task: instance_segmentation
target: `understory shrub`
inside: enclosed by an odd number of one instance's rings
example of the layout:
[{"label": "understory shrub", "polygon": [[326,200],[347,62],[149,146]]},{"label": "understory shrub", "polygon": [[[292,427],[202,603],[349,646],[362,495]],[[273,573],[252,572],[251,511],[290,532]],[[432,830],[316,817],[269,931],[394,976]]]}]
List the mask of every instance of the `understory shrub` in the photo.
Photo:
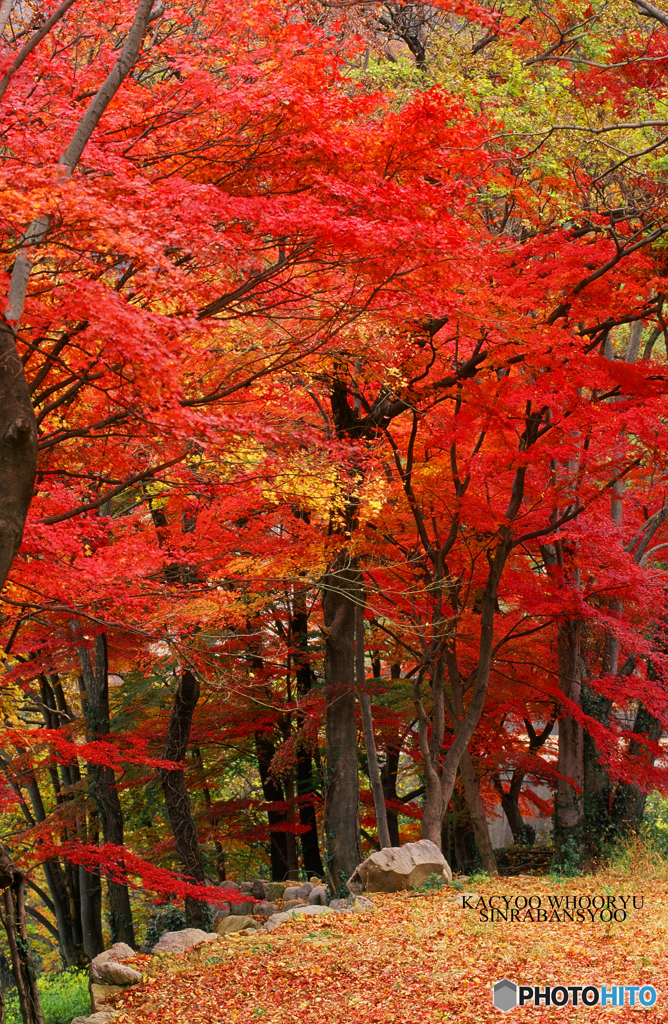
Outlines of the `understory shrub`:
[{"label": "understory shrub", "polygon": [[[88,987],[88,971],[70,968],[57,974],[41,975],[38,980],[44,1024],[69,1024],[74,1017],[90,1015],[90,997]],[[17,994],[7,996],[6,1024],[22,1024]]]}]

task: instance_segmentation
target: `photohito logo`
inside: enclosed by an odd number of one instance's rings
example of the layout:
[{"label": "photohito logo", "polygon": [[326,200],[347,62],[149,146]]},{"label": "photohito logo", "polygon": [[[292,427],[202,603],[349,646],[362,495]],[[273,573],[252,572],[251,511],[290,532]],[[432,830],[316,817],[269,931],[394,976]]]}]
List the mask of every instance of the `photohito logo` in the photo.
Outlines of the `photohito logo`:
[{"label": "photohito logo", "polygon": [[650,1008],[656,1003],[657,997],[656,989],[650,985],[640,986],[634,985],[592,986],[572,985],[564,986],[518,985],[505,978],[493,984],[493,1003],[495,1008],[503,1013],[508,1012],[517,1006],[522,1007],[581,1005],[592,1007],[599,1005],[604,1007],[621,1008],[625,1006],[644,1008]]}]

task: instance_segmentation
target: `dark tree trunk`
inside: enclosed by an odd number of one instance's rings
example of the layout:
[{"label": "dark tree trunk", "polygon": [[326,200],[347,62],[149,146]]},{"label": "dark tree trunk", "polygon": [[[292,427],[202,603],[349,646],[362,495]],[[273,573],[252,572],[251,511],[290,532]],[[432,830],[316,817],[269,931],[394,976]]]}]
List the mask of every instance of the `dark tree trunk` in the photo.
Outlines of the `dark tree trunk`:
[{"label": "dark tree trunk", "polygon": [[[88,648],[81,646],[76,647],[82,670],[82,701],[87,722],[87,733],[89,740],[106,736],[110,733],[107,645],[105,634],[99,634],[94,641],[94,666]],[[113,770],[106,766],[88,765],[88,781],[89,791],[97,806],[104,842],[120,847],[124,846],[124,827],[122,811]],[[116,881],[109,877],[107,882],[110,913],[110,924],[113,942],[124,942],[134,948],[135,942],[132,913],[127,884]]]},{"label": "dark tree trunk", "polygon": [[79,883],[81,898],[81,924],[83,940],[83,946],[86,957],[91,960],[104,950],[104,942],[102,930],[102,885],[100,876],[79,866]]},{"label": "dark tree trunk", "polygon": [[[620,782],[614,794],[612,812],[613,819],[622,834],[635,832],[641,824],[645,809],[647,794],[635,784]],[[637,711],[633,729],[634,733],[646,737],[655,744],[661,738],[662,730],[661,724],[647,709],[644,705],[640,704]],[[649,764],[653,763],[655,758],[648,748],[636,740],[631,740],[629,747],[629,756],[643,760]]]},{"label": "dark tree trunk", "polygon": [[461,755],[459,767],[464,787],[465,797],[473,827],[478,854],[484,870],[491,875],[499,874],[479,788],[469,750],[466,748]]},{"label": "dark tree trunk", "polygon": [[526,772],[516,768],[513,774],[509,790],[506,791],[499,776],[495,775],[493,779],[494,784],[501,801],[501,805],[509,824],[512,834],[514,843],[526,846],[532,846],[535,841],[535,830],[524,821],[519,806],[519,797]]},{"label": "dark tree trunk", "polygon": [[[300,836],[303,866],[308,876],[315,875],[322,878],[324,873],[319,847],[315,801],[319,800],[313,778],[313,766],[312,751],[303,740],[298,746],[296,772],[298,806],[301,825],[309,829]],[[298,695],[301,699],[310,692],[312,684],[312,672],[308,654],[308,618],[305,600],[296,597],[290,624],[290,635],[294,646],[293,655],[295,666],[295,678]],[[297,727],[303,730],[304,718],[303,713],[299,712],[297,716]]]},{"label": "dark tree trunk", "polygon": [[0,846],[0,889],[5,890],[2,894],[2,907],[0,914],[7,936],[14,977],[17,988],[23,1024],[43,1024],[43,1020],[34,964],[31,956],[26,925],[26,912],[24,876],[13,864],[6,848]]},{"label": "dark tree trunk", "polygon": [[[78,965],[82,966],[104,949],[102,937],[101,912],[101,902],[99,900],[96,933],[99,937],[99,943],[92,943],[84,934],[82,880],[88,873],[81,867],[66,861],[64,873],[60,871],[60,864],[54,866],[62,877],[60,885],[65,885],[67,902],[67,922],[62,928],[59,922],[58,930],[68,944],[70,936],[76,952]],[[42,711],[47,728],[56,729],[75,719],[67,702],[58,675],[41,676]],[[64,789],[60,788],[57,769],[51,772],[57,803],[71,801],[73,788],[82,781],[78,763],[76,759],[60,766]],[[82,841],[86,841],[85,815],[77,814],[77,835]],[[69,965],[69,951],[63,950],[64,961]],[[56,908],[62,903],[62,897],[53,901]],[[63,911],[56,909],[56,916],[59,921]],[[94,877],[100,887],[99,875]],[[72,838],[72,833],[66,833],[66,838]]]},{"label": "dark tree trunk", "polygon": [[29,392],[16,346],[14,331],[0,315],[0,590],[4,584],[21,542],[26,518],[33,493],[36,469],[36,423]]},{"label": "dark tree trunk", "polygon": [[[286,834],[284,829],[276,826],[284,826],[286,821],[286,809],[272,809],[267,811],[270,840],[270,858],[272,877],[273,881],[281,881],[288,878],[288,863]],[[265,733],[255,732],[255,747],[264,799],[268,803],[285,805],[284,793],[281,784],[271,775],[271,766],[275,753],[275,747]]]},{"label": "dark tree trunk", "polygon": [[[584,780],[583,731],[576,719],[565,709],[559,721],[558,777],[555,800],[555,827],[554,834],[556,863],[566,872],[578,871],[582,858],[582,795]],[[558,625],[558,661],[559,685],[564,696],[579,706],[581,699],[580,621],[567,620]]]},{"label": "dark tree trunk", "polygon": [[323,606],[326,644],[325,671],[327,762],[325,822],[328,868],[334,892],[339,891],[361,861],[360,834],[358,761],[354,665],[355,597],[359,588],[358,572],[350,568],[348,555],[341,555],[329,570],[324,582]]},{"label": "dark tree trunk", "polygon": [[[381,780],[386,806],[387,822],[391,846],[396,847],[400,846],[400,840],[398,814],[396,806],[400,801],[397,791],[397,782],[402,740],[399,735],[395,735],[385,739],[385,761],[381,770]],[[400,679],[400,664],[394,663],[391,667],[391,680]],[[380,664],[374,670],[377,676],[380,674]]]},{"label": "dark tree trunk", "polygon": [[387,822],[391,846],[398,847],[400,843],[398,816],[396,805],[399,801],[397,790],[397,780],[400,752],[399,740],[386,740],[385,747],[385,762],[381,771],[381,779],[386,806]]},{"label": "dark tree trunk", "polygon": [[454,790],[450,807],[443,820],[441,836],[441,848],[444,856],[453,870],[463,871],[472,869],[477,863],[477,853],[474,833],[467,805],[460,791],[459,783]]},{"label": "dark tree trunk", "polygon": [[[514,770],[508,792],[505,790],[499,775],[493,776],[493,783],[500,797],[502,806],[512,832],[514,842],[526,846],[532,846],[535,841],[535,830],[524,821],[520,811],[519,800],[526,772],[518,767]],[[536,732],[531,722],[525,717],[524,722],[529,740],[529,754],[532,754],[543,746],[552,733],[556,719],[557,709],[553,709],[552,715],[540,733]]]},{"label": "dark tree trunk", "polygon": [[[185,780],[185,770],[180,768],[173,770],[160,769],[161,781],[171,827],[175,840],[177,851],[187,877],[201,885],[206,884],[200,846]],[[179,763],[185,759],[188,746],[194,713],[200,694],[199,680],[191,671],[185,670],[176,688],[167,738],[163,751],[163,759]],[[208,930],[208,914],[206,904],[191,897],[186,897],[185,904],[187,926]]]},{"label": "dark tree trunk", "polygon": [[[104,950],[104,943],[102,925],[102,884],[99,872],[90,871],[81,866],[76,866],[80,907],[80,928],[84,954],[87,959],[91,960]],[[51,676],[50,681],[55,699],[56,707],[62,720],[74,721],[74,715],[68,704],[58,676]],[[99,837],[94,811],[90,816],[90,837],[85,813],[77,819],[77,834],[83,842],[90,841],[98,845]],[[74,788],[81,781],[81,774],[78,762],[75,758],[69,765],[63,767],[67,786]]]},{"label": "dark tree trunk", "polygon": [[[82,962],[74,940],[74,930],[65,875],[61,865],[57,860],[48,860],[42,866],[49,889],[52,905],[51,909],[56,918],[59,936],[59,946],[62,960],[66,966],[76,966]],[[21,781],[27,792],[32,809],[32,815],[24,803],[23,812],[29,825],[45,822],[47,817],[41,793],[35,776],[32,771],[26,771]],[[13,783],[18,795],[19,791],[18,783]]]},{"label": "dark tree trunk", "polygon": [[355,610],[355,673],[363,727],[364,746],[366,751],[370,785],[373,796],[379,846],[382,849],[391,847],[383,789],[375,739],[372,709],[370,696],[366,690],[364,614],[366,595],[361,588],[357,597],[358,603]]}]

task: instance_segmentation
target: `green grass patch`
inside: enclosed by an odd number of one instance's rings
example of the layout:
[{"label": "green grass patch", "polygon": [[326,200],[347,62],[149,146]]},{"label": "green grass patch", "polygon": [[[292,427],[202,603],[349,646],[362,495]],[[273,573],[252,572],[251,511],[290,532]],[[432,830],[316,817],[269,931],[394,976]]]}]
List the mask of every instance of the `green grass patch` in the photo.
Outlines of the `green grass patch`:
[{"label": "green grass patch", "polygon": [[[71,1020],[78,1016],[87,1016],[91,1013],[88,985],[88,972],[74,969],[69,969],[57,974],[43,975],[38,979],[44,1024],[70,1024]],[[15,993],[7,998],[6,1024],[21,1024],[22,1020],[19,1007],[18,997]]]}]

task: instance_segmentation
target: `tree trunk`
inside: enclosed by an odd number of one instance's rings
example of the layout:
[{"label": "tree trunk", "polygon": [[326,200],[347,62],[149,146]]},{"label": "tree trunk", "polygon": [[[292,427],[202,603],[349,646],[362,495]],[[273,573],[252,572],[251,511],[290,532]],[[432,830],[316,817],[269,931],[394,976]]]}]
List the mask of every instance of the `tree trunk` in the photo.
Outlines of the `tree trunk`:
[{"label": "tree trunk", "polygon": [[397,790],[397,780],[401,746],[394,738],[385,742],[385,762],[381,771],[381,779],[386,809],[388,831],[391,846],[396,847],[400,846],[400,839],[398,817],[398,813],[395,806],[399,801]]},{"label": "tree trunk", "polygon": [[[581,726],[566,710],[559,720],[558,771],[559,775],[555,798],[555,859],[566,873],[578,870],[582,855],[581,839],[582,793],[584,778],[583,751],[583,734]],[[568,619],[558,625],[558,660],[559,686],[565,697],[579,706],[581,698],[580,622]]]},{"label": "tree trunk", "polygon": [[[65,875],[59,860],[48,860],[41,865],[49,888],[52,904],[51,909],[56,919],[59,936],[59,946],[62,960],[66,966],[78,966],[81,961],[74,939],[74,930],[67,890]],[[27,807],[23,804],[23,812],[29,825],[45,822],[47,817],[41,793],[34,773],[29,770],[24,773],[21,783],[25,786],[32,808],[32,816]],[[12,779],[15,789],[19,794],[19,784]]]},{"label": "tree trunk", "polygon": [[[296,767],[297,797],[299,809],[300,823],[309,829],[300,836],[303,866],[307,875],[313,875],[322,878],[324,874],[319,847],[315,801],[318,797],[313,778],[313,762],[311,749],[302,741],[298,745]],[[295,680],[299,697],[303,698],[310,692],[312,684],[312,672],[308,654],[308,618],[305,595],[295,595],[290,626],[290,635],[294,645]],[[300,710],[297,714],[297,728],[303,731],[304,721],[304,714]]]},{"label": "tree trunk", "polygon": [[[491,875],[499,874],[490,837],[489,830],[468,745],[462,752],[459,763],[459,769],[464,787],[465,797],[475,837],[477,851],[483,868]],[[446,659],[451,686],[452,702],[449,706],[450,722],[457,737],[465,714],[462,682],[454,650],[447,652]]]},{"label": "tree trunk", "polygon": [[[160,776],[169,818],[178,854],[188,879],[204,886],[205,878],[199,840],[185,781],[185,772],[183,768],[173,770],[161,769]],[[167,737],[162,755],[163,759],[179,763],[184,761],[188,747],[194,712],[200,695],[200,685],[197,676],[189,670],[185,670],[176,688]],[[185,902],[186,926],[209,930],[208,909],[203,902],[187,896]]]},{"label": "tree trunk", "polygon": [[358,573],[349,567],[349,556],[342,554],[331,567],[324,581],[323,607],[326,645],[325,676],[327,758],[325,825],[328,867],[333,890],[338,893],[361,861],[359,805],[359,788],[354,683],[355,598],[358,590]]},{"label": "tree trunk", "polygon": [[385,805],[385,799],[376,749],[370,696],[366,691],[365,664],[364,613],[366,597],[364,591],[360,590],[355,611],[355,666],[356,682],[362,715],[364,742],[367,756],[369,776],[373,797],[379,843],[381,849],[391,847],[391,842],[388,827]]},{"label": "tree trunk", "polygon": [[81,898],[81,922],[83,941],[83,946],[86,957],[91,960],[104,950],[104,942],[102,930],[102,886],[100,876],[79,866],[79,882]]},{"label": "tree trunk", "polygon": [[[647,795],[640,787],[632,783],[620,782],[614,794],[612,813],[613,820],[622,834],[634,833],[639,828],[644,814]],[[637,711],[633,729],[634,733],[645,736],[656,744],[662,735],[662,726],[658,719],[651,715],[644,705],[640,704]],[[655,758],[646,747],[634,739],[629,744],[629,754],[636,758],[641,758],[649,764],[653,764]]]},{"label": "tree trunk", "polygon": [[21,542],[27,514],[32,497],[36,470],[37,439],[36,434],[36,422],[22,365],[17,351],[14,329],[0,316],[0,589],[3,587]]},{"label": "tree trunk", "polygon": [[516,768],[512,777],[508,792],[504,788],[500,776],[495,775],[493,781],[500,798],[502,808],[506,816],[515,843],[526,846],[532,846],[535,841],[535,830],[523,820],[519,805],[519,797],[526,772]]},{"label": "tree trunk", "polygon": [[[80,684],[82,688],[82,701],[87,722],[87,738],[91,740],[107,736],[110,731],[107,646],[105,634],[98,634],[94,642],[94,667],[87,647],[77,645],[76,649],[82,669]],[[122,811],[113,770],[109,767],[90,764],[88,768],[88,783],[89,791],[97,806],[102,829],[103,841],[119,847],[124,846],[124,827]],[[132,914],[128,886],[109,877],[107,882],[110,913],[110,924],[113,942],[124,942],[134,948],[135,942]],[[78,624],[74,624],[75,634],[80,633]]]},{"label": "tree trunk", "polygon": [[43,1019],[35,969],[29,947],[26,920],[24,876],[13,864],[6,848],[0,846],[0,886],[3,890],[0,915],[6,932],[14,976],[17,988],[23,1024],[43,1024]]},{"label": "tree trunk", "polygon": [[299,876],[299,871],[296,836],[294,831],[295,819],[295,803],[294,780],[292,773],[291,765],[284,775],[284,788],[287,807],[286,820],[290,828],[285,834],[286,842],[287,876],[288,880],[297,880]]},{"label": "tree trunk", "polygon": [[475,837],[477,851],[484,869],[490,875],[498,875],[498,869],[489,833],[488,825],[482,801],[469,750],[467,747],[462,754],[459,766],[464,788],[466,801],[470,815]]},{"label": "tree trunk", "polygon": [[[278,810],[267,810],[270,840],[270,858],[272,877],[273,881],[281,881],[288,878],[288,863],[286,834],[284,829],[286,814],[284,809]],[[270,804],[285,804],[284,794],[281,786],[271,774],[271,766],[275,753],[274,745],[264,733],[255,732],[255,744],[259,773],[265,801]]]}]

